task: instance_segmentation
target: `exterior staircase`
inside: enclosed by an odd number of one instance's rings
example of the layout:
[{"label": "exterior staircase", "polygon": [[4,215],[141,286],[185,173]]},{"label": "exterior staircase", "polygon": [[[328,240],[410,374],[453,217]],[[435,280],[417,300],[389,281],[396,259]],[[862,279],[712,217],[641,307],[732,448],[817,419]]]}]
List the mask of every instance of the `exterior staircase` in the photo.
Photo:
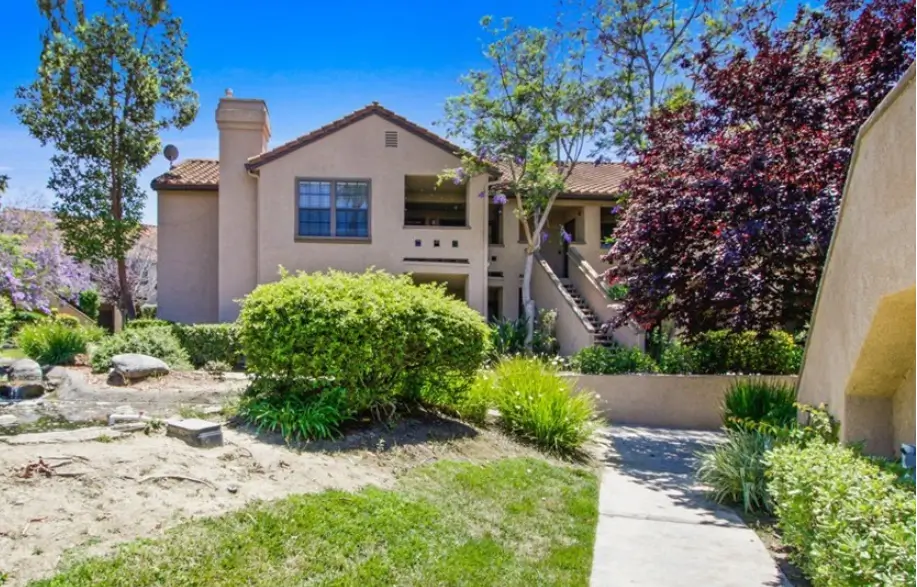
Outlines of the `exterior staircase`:
[{"label": "exterior staircase", "polygon": [[612,346],[616,345],[611,332],[606,330],[605,325],[598,319],[593,310],[573,284],[568,279],[562,279],[561,284],[564,289],[574,301],[577,306],[586,318],[588,322],[593,328],[595,332],[594,337],[594,344],[598,346]]}]

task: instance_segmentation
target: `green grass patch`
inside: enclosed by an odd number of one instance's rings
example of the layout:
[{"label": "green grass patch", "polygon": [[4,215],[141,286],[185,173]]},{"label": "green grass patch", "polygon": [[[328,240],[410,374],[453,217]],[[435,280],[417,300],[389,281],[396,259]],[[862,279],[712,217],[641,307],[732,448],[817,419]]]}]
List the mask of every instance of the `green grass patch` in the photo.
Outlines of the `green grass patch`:
[{"label": "green grass patch", "polygon": [[26,358],[26,354],[22,350],[18,348],[9,348],[7,349],[0,349],[0,358],[11,358],[15,359]]},{"label": "green grass patch", "polygon": [[331,490],[318,494],[293,496],[274,502],[254,504],[232,514],[182,524],[160,539],[136,541],[123,546],[112,557],[85,559],[52,579],[31,583],[35,586],[288,586],[490,585],[511,586],[587,586],[589,578],[597,513],[598,482],[595,472],[580,468],[554,466],[536,459],[506,459],[483,466],[466,463],[442,462],[410,471],[393,491],[369,487],[355,494]]}]

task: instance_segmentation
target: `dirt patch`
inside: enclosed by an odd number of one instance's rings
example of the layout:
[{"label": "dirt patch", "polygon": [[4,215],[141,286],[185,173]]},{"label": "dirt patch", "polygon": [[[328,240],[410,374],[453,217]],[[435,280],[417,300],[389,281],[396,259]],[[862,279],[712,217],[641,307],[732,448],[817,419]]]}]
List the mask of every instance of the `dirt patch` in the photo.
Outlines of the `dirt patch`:
[{"label": "dirt patch", "polygon": [[[354,490],[368,484],[387,487],[407,469],[441,459],[480,462],[510,456],[540,456],[534,449],[519,445],[495,431],[476,429],[455,421],[433,419],[404,421],[392,426],[381,426],[349,435],[338,442],[313,443],[296,449],[279,444],[278,437],[259,438],[247,430],[224,429],[224,447],[199,450],[160,433],[137,433],[123,438],[60,442],[5,446],[0,451],[0,492],[6,505],[0,514],[0,572],[9,573],[8,585],[22,585],[31,580],[52,574],[54,570],[84,556],[109,552],[115,544],[141,536],[154,537],[183,520],[217,514],[242,507],[251,500],[279,498],[291,493],[316,492],[331,488]],[[36,466],[41,458],[45,466]]]},{"label": "dirt patch", "polygon": [[801,569],[790,560],[790,549],[783,544],[781,536],[776,526],[776,520],[769,516],[760,516],[746,513],[737,507],[736,512],[741,516],[748,526],[754,530],[780,568],[786,578],[793,587],[811,587],[811,583],[805,576]]}]

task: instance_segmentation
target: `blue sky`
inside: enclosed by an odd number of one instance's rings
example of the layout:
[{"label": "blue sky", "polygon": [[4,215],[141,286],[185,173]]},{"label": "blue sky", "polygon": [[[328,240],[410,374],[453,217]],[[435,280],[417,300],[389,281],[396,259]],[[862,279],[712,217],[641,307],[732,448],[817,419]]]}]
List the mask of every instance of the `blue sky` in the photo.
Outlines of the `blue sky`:
[{"label": "blue sky", "polygon": [[[181,158],[218,156],[218,145],[214,117],[217,101],[227,88],[232,88],[236,97],[265,98],[271,115],[272,131],[271,145],[280,144],[375,101],[428,128],[439,118],[446,98],[459,92],[458,77],[471,68],[483,66],[479,21],[482,15],[510,16],[521,25],[549,26],[556,18],[557,0],[467,0],[463,2],[436,0],[406,3],[351,0],[328,2],[285,0],[252,1],[224,0],[216,4],[201,0],[172,0],[173,11],[182,17],[188,38],[186,57],[191,66],[201,108],[197,120],[186,130],[164,134],[163,142],[178,145]],[[33,80],[40,49],[39,35],[44,25],[33,0],[9,0],[4,7],[4,29],[0,37],[0,49],[4,62],[0,70],[0,174],[11,175],[11,186],[6,198],[17,202],[39,192],[50,202],[46,187],[51,152],[31,138],[12,113],[15,88]],[[150,196],[149,182],[168,168],[166,160],[158,156],[140,179]],[[156,197],[148,197],[144,221],[156,223]],[[90,10],[102,0],[87,0]]]},{"label": "blue sky", "polygon": [[[482,64],[479,21],[481,15],[510,16],[522,24],[549,25],[554,18],[555,4],[549,0],[538,2],[520,0],[447,2],[439,0],[406,4],[351,0],[332,2],[223,0],[216,11],[211,1],[172,0],[173,11],[183,18],[188,40],[187,59],[191,67],[201,106],[197,120],[185,131],[165,133],[162,141],[178,145],[181,157],[218,157],[218,147],[214,116],[217,100],[230,87],[236,96],[266,99],[272,120],[272,146],[294,138],[375,100],[418,123],[429,127],[441,114],[445,98],[459,92],[457,78],[468,69]],[[50,201],[46,188],[51,151],[31,138],[12,113],[15,87],[32,81],[40,52],[39,34],[44,25],[32,0],[14,0],[4,7],[4,30],[0,37],[4,65],[0,70],[0,174],[11,175],[8,197],[15,201],[42,191]],[[168,168],[166,160],[158,156],[140,179],[147,192],[151,179]],[[156,197],[148,197],[144,218],[147,223],[156,223]]]}]

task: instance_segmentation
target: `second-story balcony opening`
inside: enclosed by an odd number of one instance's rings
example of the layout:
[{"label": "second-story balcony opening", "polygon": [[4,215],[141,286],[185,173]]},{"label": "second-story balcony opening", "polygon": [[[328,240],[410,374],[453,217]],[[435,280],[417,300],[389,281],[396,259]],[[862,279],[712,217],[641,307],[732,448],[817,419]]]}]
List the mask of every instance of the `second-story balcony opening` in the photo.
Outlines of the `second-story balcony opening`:
[{"label": "second-story balcony opening", "polygon": [[405,227],[467,227],[467,201],[466,188],[465,184],[457,185],[447,181],[438,186],[436,176],[427,176],[407,175],[405,179],[404,199],[405,203],[404,222]]}]

